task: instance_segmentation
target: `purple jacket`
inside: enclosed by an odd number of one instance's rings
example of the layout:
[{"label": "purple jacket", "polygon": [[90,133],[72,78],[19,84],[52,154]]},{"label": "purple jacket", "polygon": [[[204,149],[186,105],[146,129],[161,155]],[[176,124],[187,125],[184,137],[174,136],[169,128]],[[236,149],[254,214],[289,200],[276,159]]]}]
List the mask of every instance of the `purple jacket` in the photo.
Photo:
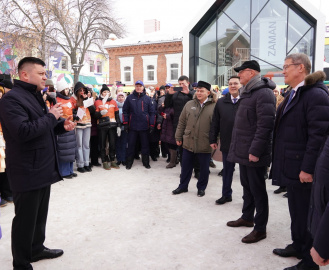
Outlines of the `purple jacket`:
[{"label": "purple jacket", "polygon": [[174,116],[174,110],[173,108],[169,108],[159,107],[159,113],[163,113],[162,112],[166,114],[166,119],[163,118],[160,141],[161,140],[163,142],[172,144],[176,145],[176,142],[174,134],[173,122]]}]

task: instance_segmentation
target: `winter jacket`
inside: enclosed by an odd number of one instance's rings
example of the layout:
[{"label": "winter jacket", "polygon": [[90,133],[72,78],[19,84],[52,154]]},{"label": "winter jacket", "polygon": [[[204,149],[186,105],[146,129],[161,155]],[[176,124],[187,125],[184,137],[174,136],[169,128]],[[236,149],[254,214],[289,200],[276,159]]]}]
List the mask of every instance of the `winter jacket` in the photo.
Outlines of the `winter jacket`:
[{"label": "winter jacket", "polygon": [[308,229],[312,234],[314,240],[313,245],[316,250],[323,259],[329,259],[329,193],[329,180],[328,176],[329,172],[329,165],[328,161],[329,151],[329,137],[328,135],[322,151],[316,163],[315,171],[313,180],[312,193],[310,202],[309,215]]},{"label": "winter jacket", "polygon": [[[77,104],[77,99],[75,95],[71,96],[73,97],[74,104],[73,111],[74,119],[75,119],[77,123],[76,128],[82,128],[91,127],[91,117],[94,116],[95,112],[95,106],[93,105],[86,108],[83,106],[78,107]],[[84,111],[84,115],[83,115],[82,119],[80,119],[77,117],[77,113],[79,109],[79,108]]]},{"label": "winter jacket", "polygon": [[[119,118],[119,109],[116,101],[109,97],[105,104],[103,104],[103,99],[101,96],[100,98],[96,100],[94,106],[95,104],[96,111],[95,115],[98,115],[97,119],[98,118],[104,118],[108,117],[109,119],[108,127],[121,127],[121,122]],[[107,113],[103,115],[99,114],[101,113],[99,112],[103,110],[107,110]],[[101,120],[98,120],[98,124],[99,122]]]},{"label": "winter jacket", "polygon": [[[228,161],[233,162],[252,167],[258,167],[269,166],[271,161],[271,155],[272,133],[274,125],[275,115],[275,108],[276,100],[273,91],[276,85],[272,81],[267,78],[261,78],[256,74],[240,91],[239,107],[236,114],[228,157]],[[259,158],[259,162],[249,162],[249,153]]]},{"label": "winter jacket", "polygon": [[175,135],[174,131],[173,126],[174,111],[173,108],[169,108],[159,107],[159,111],[160,113],[164,113],[166,116],[166,118],[163,118],[162,124],[161,127],[161,135],[160,140],[163,142],[176,145]]},{"label": "winter jacket", "polygon": [[42,97],[40,91],[37,91],[37,86],[18,80],[14,80],[14,88],[4,96],[0,101],[0,121],[2,124],[3,132],[6,143],[6,161],[8,178],[13,192],[24,192],[39,189],[50,185],[62,179],[58,169],[58,163],[56,147],[56,139],[55,134],[64,133],[64,119],[58,121],[53,114],[48,113],[48,110]]},{"label": "winter jacket", "polygon": [[218,100],[215,107],[210,131],[209,136],[209,144],[218,143],[218,133],[220,136],[220,151],[228,153],[230,148],[232,133],[235,117],[239,104],[239,100],[234,104],[231,99],[231,94],[227,93],[226,95]]},{"label": "winter jacket", "polygon": [[130,129],[138,131],[147,130],[151,127],[155,127],[155,111],[150,97],[146,96],[145,88],[142,93],[137,93],[136,90],[126,98],[123,108],[123,123],[124,125],[128,124]]},{"label": "winter jacket", "polygon": [[187,102],[193,99],[193,96],[194,92],[190,90],[188,94],[186,94],[180,91],[177,92],[173,94],[171,94],[167,93],[165,99],[164,103],[166,108],[173,107],[174,111],[174,117],[173,122],[174,130],[176,130],[178,123],[180,115],[184,107]]},{"label": "winter jacket", "polygon": [[323,142],[326,131],[329,125],[329,100],[327,87],[323,83],[324,77],[323,72],[316,72],[305,77],[305,85],[299,88],[291,102],[285,110],[289,97],[288,95],[278,108],[274,131],[273,158],[270,176],[274,185],[295,185],[305,188],[311,188],[312,183],[301,183],[299,177],[300,172],[303,171],[309,174],[313,174],[317,157],[320,147]]},{"label": "winter jacket", "polygon": [[211,153],[212,149],[209,143],[209,133],[213,114],[214,108],[216,104],[216,99],[209,96],[202,108],[199,101],[194,96],[194,99],[186,103],[179,118],[179,120],[175,135],[176,141],[183,141],[183,148],[191,152],[198,153]]},{"label": "winter jacket", "polygon": [[[62,162],[75,162],[76,140],[75,131],[73,130],[57,136],[57,147],[58,159]],[[61,103],[62,105],[61,106],[63,110],[63,118],[67,119],[68,117],[73,116],[73,105],[75,101],[72,97],[68,97],[61,94],[57,92],[57,98],[56,96],[57,103]]]}]

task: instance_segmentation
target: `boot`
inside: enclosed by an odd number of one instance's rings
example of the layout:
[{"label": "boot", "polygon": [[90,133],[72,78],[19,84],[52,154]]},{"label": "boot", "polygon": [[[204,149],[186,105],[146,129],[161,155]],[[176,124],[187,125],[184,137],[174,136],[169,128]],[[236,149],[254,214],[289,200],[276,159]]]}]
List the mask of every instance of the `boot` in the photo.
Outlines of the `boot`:
[{"label": "boot", "polygon": [[165,167],[167,168],[171,168],[176,167],[177,151],[172,149],[169,149],[170,153],[170,163]]},{"label": "boot", "polygon": [[111,168],[118,169],[120,168],[118,164],[114,161],[111,161]]},{"label": "boot", "polygon": [[104,161],[106,162],[103,162],[103,168],[106,170],[111,170],[111,168],[108,163],[109,162]]},{"label": "boot", "polygon": [[142,162],[144,167],[148,169],[150,169],[151,168],[149,164],[149,155],[142,155]]},{"label": "boot", "polygon": [[127,157],[126,160],[126,168],[127,170],[131,169],[132,166],[134,161],[134,156],[129,156],[131,157]]}]

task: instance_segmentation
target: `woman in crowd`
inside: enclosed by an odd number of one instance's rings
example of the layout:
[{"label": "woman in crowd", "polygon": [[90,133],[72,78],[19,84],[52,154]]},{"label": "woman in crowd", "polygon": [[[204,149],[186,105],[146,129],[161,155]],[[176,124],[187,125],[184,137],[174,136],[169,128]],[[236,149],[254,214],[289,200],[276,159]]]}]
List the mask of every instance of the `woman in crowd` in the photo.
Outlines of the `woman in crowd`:
[{"label": "woman in crowd", "polygon": [[[77,176],[77,174],[73,172],[73,164],[75,160],[76,144],[76,140],[75,131],[73,130],[57,136],[57,150],[59,162],[59,169],[60,173],[63,178],[72,178]],[[69,85],[63,80],[57,82],[56,87],[57,95],[56,99],[57,103],[61,103],[61,106],[63,110],[63,114],[62,117],[66,119],[73,119],[73,114],[72,109],[75,102],[73,98],[69,96]]]},{"label": "woman in crowd", "polygon": [[77,82],[74,88],[75,97],[75,103],[73,107],[73,114],[77,124],[76,127],[76,135],[77,149],[76,154],[78,171],[81,173],[90,172],[91,168],[89,163],[90,149],[89,145],[91,133],[91,115],[94,115],[95,111],[94,105],[90,105],[88,104],[86,108],[83,102],[88,100],[88,90],[83,83]]},{"label": "woman in crowd", "polygon": [[[121,164],[125,166],[126,164],[126,156],[127,136],[127,132],[123,132],[123,125],[121,128],[121,136],[117,136],[116,141],[116,149],[117,165],[119,165]],[[122,110],[126,96],[123,92],[118,92],[117,95],[116,101],[119,109],[119,116],[121,124],[122,124]]]},{"label": "woman in crowd", "polygon": [[[100,150],[103,167],[105,170],[109,170],[112,168],[118,169],[119,167],[115,161],[115,145],[116,135],[121,136],[121,122],[119,116],[119,110],[116,101],[112,99],[110,91],[106,84],[103,84],[102,88],[100,91],[100,95],[99,99],[95,101],[96,112],[95,117],[98,118],[98,130],[100,145]],[[109,145],[109,156],[106,153],[107,140]],[[107,163],[110,162],[110,164]]]}]

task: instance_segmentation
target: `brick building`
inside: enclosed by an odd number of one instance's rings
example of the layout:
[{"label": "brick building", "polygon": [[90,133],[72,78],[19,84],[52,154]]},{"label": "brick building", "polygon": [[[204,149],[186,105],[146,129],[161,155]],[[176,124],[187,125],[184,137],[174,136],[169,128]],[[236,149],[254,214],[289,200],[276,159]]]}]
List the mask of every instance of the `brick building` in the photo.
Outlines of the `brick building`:
[{"label": "brick building", "polygon": [[182,75],[182,66],[183,60],[182,55],[183,47],[181,38],[175,38],[166,36],[160,32],[154,32],[156,33],[146,34],[142,37],[136,38],[116,39],[116,36],[111,36],[110,39],[105,42],[104,47],[107,51],[109,55],[109,82],[120,81],[127,86],[133,86],[135,81],[142,80],[146,86],[151,86],[158,87],[167,83],[177,84],[178,77]]}]

